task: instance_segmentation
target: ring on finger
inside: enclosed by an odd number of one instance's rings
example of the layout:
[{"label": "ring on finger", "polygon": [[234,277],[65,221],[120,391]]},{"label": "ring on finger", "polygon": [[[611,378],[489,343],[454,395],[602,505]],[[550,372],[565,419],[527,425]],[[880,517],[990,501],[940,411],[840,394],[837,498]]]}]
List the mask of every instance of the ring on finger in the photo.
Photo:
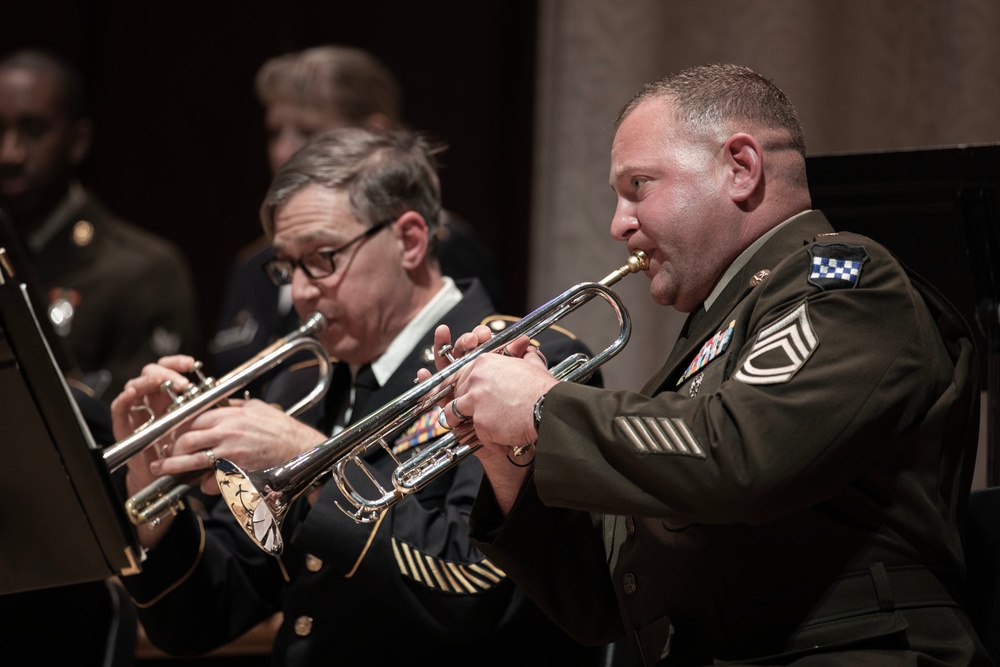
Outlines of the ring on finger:
[{"label": "ring on finger", "polygon": [[453,413],[459,420],[464,421],[469,419],[470,417],[460,412],[457,406],[457,400],[459,399],[454,399],[450,405]]},{"label": "ring on finger", "polygon": [[214,467],[216,461],[216,457],[214,453],[211,449],[207,449],[202,451],[204,451],[209,461],[210,467]]},{"label": "ring on finger", "polygon": [[454,428],[448,424],[446,414],[444,410],[439,410],[438,412],[437,419],[438,425],[445,430],[450,431]]}]

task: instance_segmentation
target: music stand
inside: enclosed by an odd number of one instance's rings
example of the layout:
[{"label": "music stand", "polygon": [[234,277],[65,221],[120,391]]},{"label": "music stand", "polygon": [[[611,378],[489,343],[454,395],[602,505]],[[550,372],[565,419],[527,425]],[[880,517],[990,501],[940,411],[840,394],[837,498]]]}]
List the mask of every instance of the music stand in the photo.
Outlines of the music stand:
[{"label": "music stand", "polygon": [[0,593],[14,593],[137,573],[143,553],[112,480],[111,475],[69,389],[37,316],[21,261],[9,247],[11,238],[0,235],[0,268],[0,433],[0,448],[5,462],[0,467],[0,502],[4,515],[0,524]]},{"label": "music stand", "polygon": [[980,390],[987,393],[986,427],[987,485],[992,487],[1000,484],[1000,283],[1000,143],[809,157],[807,164],[814,206],[824,211],[834,227],[863,233],[885,244],[910,267],[934,284],[962,313],[973,326],[980,360]]}]

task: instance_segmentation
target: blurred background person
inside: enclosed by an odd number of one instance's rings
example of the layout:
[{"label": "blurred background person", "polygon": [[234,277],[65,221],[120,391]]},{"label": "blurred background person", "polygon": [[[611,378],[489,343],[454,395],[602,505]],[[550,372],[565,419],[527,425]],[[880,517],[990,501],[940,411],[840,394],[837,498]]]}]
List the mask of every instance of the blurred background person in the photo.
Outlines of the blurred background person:
[{"label": "blurred background person", "polygon": [[98,197],[81,183],[80,170],[91,148],[93,130],[84,83],[73,67],[52,54],[38,50],[20,50],[0,59],[0,205],[12,220],[35,269],[52,324],[82,373],[82,379],[94,396],[108,401],[119,393],[125,380],[139,373],[143,365],[167,354],[182,352],[197,353],[201,342],[194,283],[188,262],[176,245],[116,216]]},{"label": "blurred background person", "polygon": [[[257,96],[265,111],[268,161],[272,174],[315,134],[342,127],[361,127],[375,132],[402,128],[402,90],[395,76],[372,54],[359,48],[325,45],[273,57],[259,68],[255,84]],[[226,286],[216,332],[209,345],[211,355],[210,368],[215,376],[229,372],[268,344],[298,327],[298,318],[292,307],[289,286],[275,286],[266,276],[262,267],[275,256],[266,238],[261,237],[240,251]],[[505,303],[499,269],[489,249],[482,243],[471,223],[446,210],[438,233],[439,257],[442,273],[453,278],[479,277],[497,308],[504,309]],[[256,394],[261,382],[250,388]]]}]

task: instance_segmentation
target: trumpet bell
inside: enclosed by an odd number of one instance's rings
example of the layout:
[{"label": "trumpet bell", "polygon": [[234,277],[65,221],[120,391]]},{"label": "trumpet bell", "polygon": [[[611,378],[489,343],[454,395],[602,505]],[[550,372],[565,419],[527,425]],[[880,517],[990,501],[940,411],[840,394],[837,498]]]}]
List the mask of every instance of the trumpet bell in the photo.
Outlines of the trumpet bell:
[{"label": "trumpet bell", "polygon": [[223,500],[245,532],[261,549],[274,556],[280,555],[284,547],[280,526],[285,512],[291,502],[285,502],[282,492],[274,490],[268,476],[268,470],[261,472],[249,472],[242,469],[230,460],[221,459],[216,462],[216,476]]}]

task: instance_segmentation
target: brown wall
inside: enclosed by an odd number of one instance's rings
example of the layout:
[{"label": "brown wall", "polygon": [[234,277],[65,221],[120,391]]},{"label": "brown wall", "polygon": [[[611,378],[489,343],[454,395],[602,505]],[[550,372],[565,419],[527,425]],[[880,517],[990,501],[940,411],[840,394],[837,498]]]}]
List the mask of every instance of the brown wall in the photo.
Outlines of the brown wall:
[{"label": "brown wall", "polygon": [[331,41],[366,48],[377,54],[398,76],[405,92],[405,116],[410,125],[447,141],[442,178],[445,205],[471,221],[499,255],[515,257],[502,263],[513,308],[521,301],[527,279],[524,258],[528,210],[535,2],[490,0],[472,3],[456,0],[378,3],[321,0],[153,3],[124,0],[35,0],[5,3],[0,28],[0,50],[22,46],[45,46],[77,62],[93,88],[98,135],[86,172],[87,179],[118,213],[176,241],[187,253],[196,273],[207,331],[214,320],[226,271],[239,247],[259,235],[257,210],[268,181],[261,110],[252,93],[253,74],[266,57]]}]

